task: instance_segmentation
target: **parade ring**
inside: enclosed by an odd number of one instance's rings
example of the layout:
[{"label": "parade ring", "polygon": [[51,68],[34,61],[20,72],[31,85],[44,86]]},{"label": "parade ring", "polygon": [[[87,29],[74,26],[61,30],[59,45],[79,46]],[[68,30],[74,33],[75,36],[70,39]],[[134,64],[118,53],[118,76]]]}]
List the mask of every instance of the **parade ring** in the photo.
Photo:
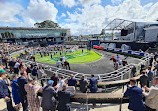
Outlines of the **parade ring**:
[{"label": "parade ring", "polygon": [[70,63],[84,63],[96,61],[100,59],[101,59],[102,55],[101,54],[97,52],[84,50],[82,54],[82,50],[79,50],[79,51],[72,53],[74,52],[69,53],[65,55],[66,54],[62,54],[60,55],[59,53],[55,55],[54,56],[53,54],[51,59],[51,55],[47,56],[49,55],[41,57],[40,54],[36,54],[35,57],[36,57],[36,61],[46,63],[56,63],[57,60],[61,61],[60,60],[59,58],[63,56],[65,56],[66,60]]}]

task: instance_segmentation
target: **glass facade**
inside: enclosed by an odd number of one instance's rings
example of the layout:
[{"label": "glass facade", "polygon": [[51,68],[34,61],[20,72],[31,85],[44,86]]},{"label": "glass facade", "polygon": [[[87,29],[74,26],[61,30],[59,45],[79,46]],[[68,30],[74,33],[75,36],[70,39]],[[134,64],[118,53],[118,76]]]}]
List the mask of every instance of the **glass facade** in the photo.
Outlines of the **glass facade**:
[{"label": "glass facade", "polygon": [[19,28],[19,29],[17,28],[13,29],[15,28],[9,29],[11,28],[6,29],[4,28],[0,28],[0,38],[4,39],[7,38],[13,38],[17,39],[24,38],[41,38],[46,37],[44,38],[55,37],[53,38],[58,37],[64,37],[69,36],[69,29],[46,29],[30,28],[31,29],[27,28]]}]

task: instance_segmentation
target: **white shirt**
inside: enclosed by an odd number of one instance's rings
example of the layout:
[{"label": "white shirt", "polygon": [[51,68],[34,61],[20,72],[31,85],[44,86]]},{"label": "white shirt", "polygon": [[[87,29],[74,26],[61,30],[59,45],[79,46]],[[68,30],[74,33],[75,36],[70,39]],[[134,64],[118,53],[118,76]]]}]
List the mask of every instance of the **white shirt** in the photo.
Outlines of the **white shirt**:
[{"label": "white shirt", "polygon": [[19,68],[20,65],[17,61],[14,66],[14,68]]}]

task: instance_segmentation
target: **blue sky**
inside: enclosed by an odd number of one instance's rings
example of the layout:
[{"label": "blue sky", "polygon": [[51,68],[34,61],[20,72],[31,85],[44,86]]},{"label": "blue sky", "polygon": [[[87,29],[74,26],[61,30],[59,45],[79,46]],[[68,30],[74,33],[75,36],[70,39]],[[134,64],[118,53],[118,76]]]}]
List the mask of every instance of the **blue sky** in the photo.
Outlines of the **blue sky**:
[{"label": "blue sky", "polygon": [[158,19],[158,1],[156,0],[0,0],[0,26],[26,27],[33,27],[35,22],[40,22],[46,20],[51,20],[57,22],[61,27],[66,28],[70,28],[71,30],[71,34],[74,35],[86,34],[95,33],[100,33],[102,28],[103,28],[112,20],[116,18],[131,19],[129,20],[136,19],[142,19],[147,21],[153,21]]}]

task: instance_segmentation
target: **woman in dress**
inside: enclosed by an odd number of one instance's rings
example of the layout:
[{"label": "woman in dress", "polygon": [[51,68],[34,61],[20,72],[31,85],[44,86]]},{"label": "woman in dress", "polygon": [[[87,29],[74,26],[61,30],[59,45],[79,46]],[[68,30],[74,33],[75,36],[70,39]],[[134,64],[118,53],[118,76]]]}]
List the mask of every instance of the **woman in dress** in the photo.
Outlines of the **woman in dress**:
[{"label": "woman in dress", "polygon": [[40,101],[37,95],[37,93],[39,89],[40,88],[34,85],[34,80],[30,78],[28,80],[28,84],[25,85],[25,89],[27,93],[27,97],[29,108],[30,111],[40,111]]},{"label": "woman in dress", "polygon": [[10,86],[12,87],[12,92],[13,100],[15,104],[16,106],[17,104],[16,109],[20,109],[21,107],[21,102],[20,104],[21,100],[18,92],[19,86],[18,88],[17,80],[18,76],[16,75],[12,75],[11,78]]}]

